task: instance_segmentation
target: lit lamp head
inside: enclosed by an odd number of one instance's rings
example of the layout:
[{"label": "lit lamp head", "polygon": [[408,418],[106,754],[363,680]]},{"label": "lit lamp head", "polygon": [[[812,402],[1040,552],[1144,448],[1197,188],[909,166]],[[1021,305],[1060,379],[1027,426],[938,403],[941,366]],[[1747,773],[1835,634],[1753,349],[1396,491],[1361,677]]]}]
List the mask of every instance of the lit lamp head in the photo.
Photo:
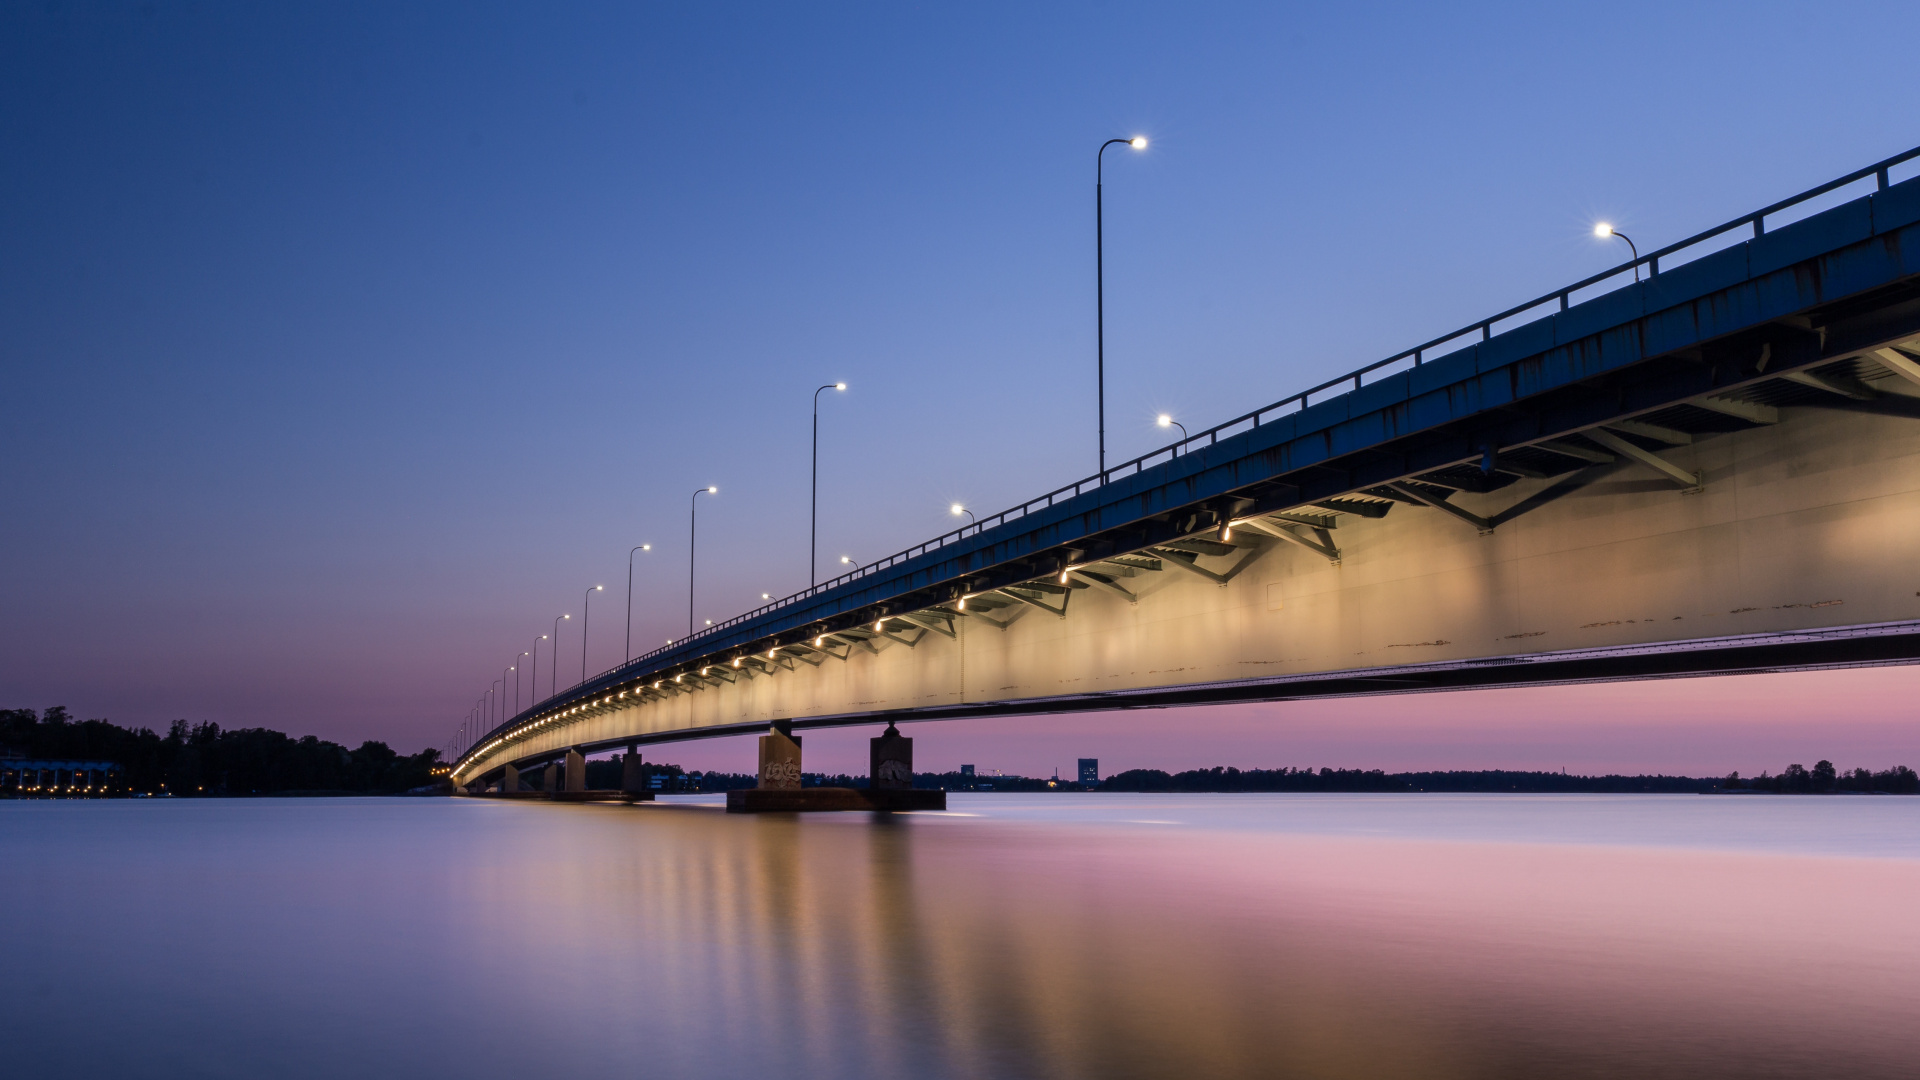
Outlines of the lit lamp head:
[{"label": "lit lamp head", "polygon": [[965,513],[965,509],[963,504],[955,503],[950,506],[950,514],[954,516],[959,516]]},{"label": "lit lamp head", "polygon": [[1601,238],[1605,238],[1614,235],[1615,230],[1611,224],[1603,222],[1594,225],[1594,236]]},{"label": "lit lamp head", "polygon": [[1148,144],[1148,140],[1143,136],[1135,136],[1129,141],[1129,145],[1136,150],[1142,150],[1146,148]]},{"label": "lit lamp head", "polygon": [[852,562],[851,557],[842,555],[840,558],[840,562],[844,565],[850,565]]},{"label": "lit lamp head", "polygon": [[847,389],[847,384],[843,382],[836,383],[834,388],[839,391],[843,391]]},{"label": "lit lamp head", "polygon": [[1167,428],[1171,426],[1173,421],[1170,415],[1162,414],[1157,417],[1156,424],[1162,428]]},{"label": "lit lamp head", "polygon": [[717,490],[717,486],[710,486],[705,490],[710,494],[716,494],[718,489]]}]

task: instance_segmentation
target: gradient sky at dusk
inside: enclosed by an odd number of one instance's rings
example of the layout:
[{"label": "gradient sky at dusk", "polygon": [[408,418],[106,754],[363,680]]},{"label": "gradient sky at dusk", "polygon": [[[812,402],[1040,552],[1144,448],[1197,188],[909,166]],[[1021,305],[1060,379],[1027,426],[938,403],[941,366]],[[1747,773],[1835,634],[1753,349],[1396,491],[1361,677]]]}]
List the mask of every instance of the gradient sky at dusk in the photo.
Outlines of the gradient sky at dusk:
[{"label": "gradient sky at dusk", "polygon": [[[852,389],[822,400],[821,567],[884,556],[948,528],[950,502],[995,510],[1093,471],[1092,153],[1104,137],[1147,134],[1150,150],[1109,156],[1107,191],[1109,454],[1122,459],[1159,445],[1158,411],[1204,427],[1612,264],[1623,252],[1590,236],[1600,217],[1655,247],[1920,142],[1911,75],[1885,49],[1920,33],[1913,3],[1446,5],[424,5],[52,4],[0,9],[0,507],[0,702],[160,727],[176,717],[415,748],[443,743],[478,694],[565,611],[561,679],[579,677],[581,591],[598,582],[587,668],[619,661],[626,550],[643,541],[632,629],[637,651],[685,630],[688,494],[719,484],[703,505],[697,616],[721,619],[806,585],[808,400],[814,386],[844,378]],[[1920,764],[1919,669],[1895,669],[916,727],[922,764],[1043,772],[1086,754],[1105,765],[1507,766],[1750,772],[1828,755],[1843,765]],[[809,767],[861,768],[867,731],[809,735]],[[660,753],[690,766],[752,769],[750,748],[720,739]]]}]

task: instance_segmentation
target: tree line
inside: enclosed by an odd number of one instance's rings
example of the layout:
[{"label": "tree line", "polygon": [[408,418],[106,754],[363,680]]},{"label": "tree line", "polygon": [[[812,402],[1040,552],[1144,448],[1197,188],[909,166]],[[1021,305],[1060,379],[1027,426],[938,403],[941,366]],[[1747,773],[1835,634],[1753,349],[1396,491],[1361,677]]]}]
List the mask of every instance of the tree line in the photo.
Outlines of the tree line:
[{"label": "tree line", "polygon": [[1831,763],[1823,760],[1811,771],[1795,763],[1779,776],[1741,780],[1737,771],[1722,779],[1661,775],[1575,775],[1562,772],[1494,770],[1463,770],[1387,773],[1382,770],[1281,768],[1241,770],[1222,766],[1172,774],[1154,769],[1129,770],[1109,777],[1098,786],[1100,790],[1139,792],[1360,792],[1547,793],[1697,793],[1744,790],[1813,794],[1847,792],[1901,794],[1920,794],[1920,776],[1903,765],[1873,773],[1864,768],[1840,775]]},{"label": "tree line", "polygon": [[311,735],[297,739],[266,728],[221,729],[218,724],[175,721],[164,737],[147,728],[128,729],[100,719],[74,721],[66,708],[57,706],[38,713],[32,709],[0,709],[0,750],[24,757],[113,761],[124,768],[122,783],[128,792],[193,796],[285,794],[292,792],[398,793],[435,785],[440,752],[432,748],[413,755],[401,755],[383,742],[368,740],[355,750]]},{"label": "tree line", "polygon": [[1895,794],[1920,794],[1920,775],[1906,765],[1876,772],[1861,767],[1842,774],[1829,760],[1821,760],[1810,770],[1797,763],[1791,764],[1777,777],[1764,772],[1758,777],[1742,779],[1737,771],[1730,773],[1721,783],[1727,790],[1748,790],[1795,794],[1819,794],[1843,792],[1883,792]]}]

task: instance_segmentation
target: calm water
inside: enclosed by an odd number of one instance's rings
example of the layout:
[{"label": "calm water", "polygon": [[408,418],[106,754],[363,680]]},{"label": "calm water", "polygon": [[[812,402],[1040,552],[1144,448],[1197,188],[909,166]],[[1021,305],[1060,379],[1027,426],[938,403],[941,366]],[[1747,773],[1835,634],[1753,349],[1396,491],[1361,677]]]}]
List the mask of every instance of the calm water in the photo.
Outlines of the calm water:
[{"label": "calm water", "polygon": [[744,817],[689,803],[628,808],[405,799],[0,803],[0,1074],[60,1077],[710,1076],[1121,1077],[1920,1076],[1920,798],[957,795],[949,815]]}]

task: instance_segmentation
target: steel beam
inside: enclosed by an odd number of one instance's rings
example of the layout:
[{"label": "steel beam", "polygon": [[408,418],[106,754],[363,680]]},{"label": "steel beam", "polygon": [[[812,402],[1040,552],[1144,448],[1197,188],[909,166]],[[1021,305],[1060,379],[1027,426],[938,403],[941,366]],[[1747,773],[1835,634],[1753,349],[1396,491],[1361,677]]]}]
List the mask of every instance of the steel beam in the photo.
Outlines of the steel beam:
[{"label": "steel beam", "polygon": [[1623,456],[1647,466],[1667,477],[1686,490],[1699,490],[1703,484],[1699,473],[1684,470],[1656,454],[1602,428],[1596,428],[1582,433],[1590,438]]}]

